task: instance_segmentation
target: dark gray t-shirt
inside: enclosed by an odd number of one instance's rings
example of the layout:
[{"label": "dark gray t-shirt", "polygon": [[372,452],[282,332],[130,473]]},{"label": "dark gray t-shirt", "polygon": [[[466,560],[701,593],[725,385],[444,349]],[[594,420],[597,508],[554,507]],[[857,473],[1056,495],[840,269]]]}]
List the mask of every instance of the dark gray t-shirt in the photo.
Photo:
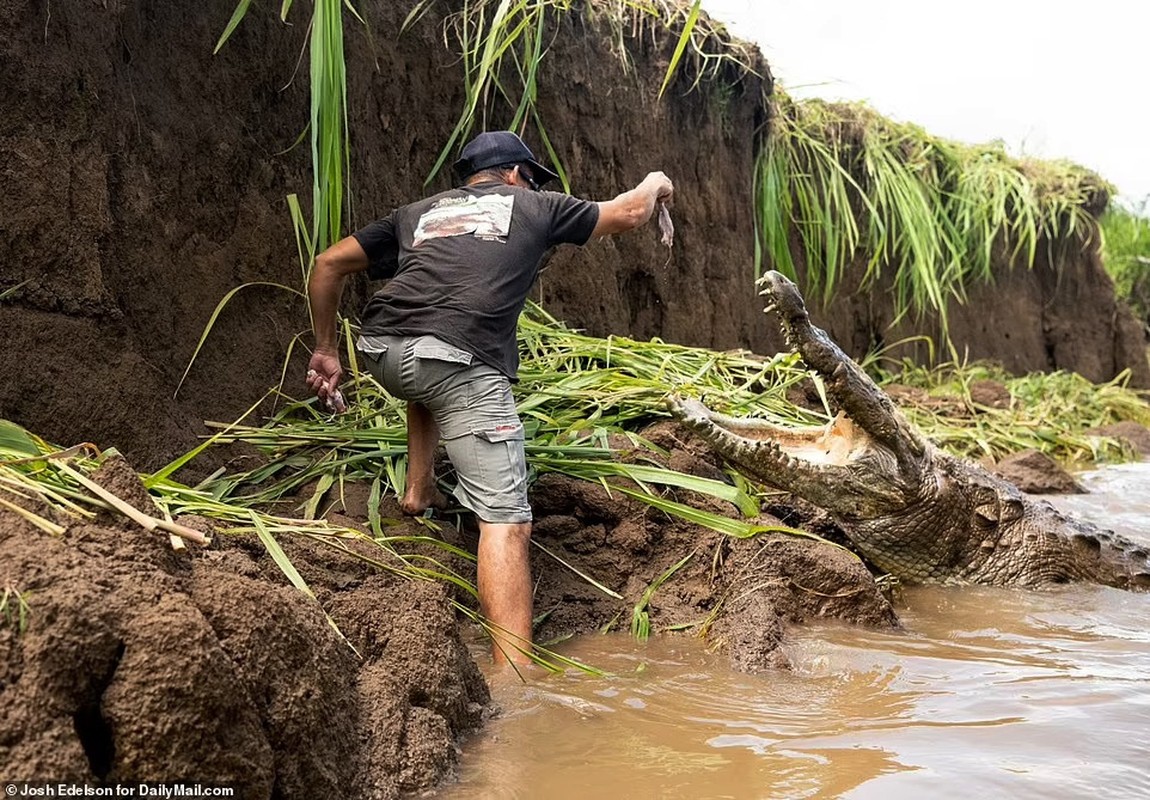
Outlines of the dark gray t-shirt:
[{"label": "dark gray t-shirt", "polygon": [[586,244],[598,221],[598,204],[555,192],[537,192],[492,181],[453,189],[400,208],[353,234],[368,256],[370,278],[388,280],[386,287],[371,298],[363,311],[363,335],[432,335],[468,352],[514,380],[518,366],[516,339],[517,321],[546,250],[559,243]]}]

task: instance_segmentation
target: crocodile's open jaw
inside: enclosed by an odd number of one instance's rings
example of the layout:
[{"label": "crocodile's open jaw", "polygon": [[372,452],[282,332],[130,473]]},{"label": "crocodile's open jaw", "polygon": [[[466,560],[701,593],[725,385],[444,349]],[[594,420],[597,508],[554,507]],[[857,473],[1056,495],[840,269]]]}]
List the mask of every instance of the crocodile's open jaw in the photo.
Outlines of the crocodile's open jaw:
[{"label": "crocodile's open jaw", "polygon": [[858,458],[873,446],[870,437],[841,412],[834,420],[822,427],[798,429],[773,437],[788,456],[816,465],[844,466]]},{"label": "crocodile's open jaw", "polygon": [[701,434],[724,456],[772,484],[803,497],[823,507],[852,517],[888,514],[903,506],[909,486],[921,472],[924,442],[872,380],[821,331],[811,325],[803,300],[794,284],[778,273],[768,273],[761,281],[769,310],[777,314],[788,342],[822,378],[831,398],[843,410],[826,426],[793,428],[773,425],[761,420],[735,418],[713,412],[697,401],[673,397],[667,403],[679,421]]},{"label": "crocodile's open jaw", "polygon": [[791,428],[715,414],[698,401],[673,397],[667,401],[676,418],[703,437],[712,448],[753,475],[833,513],[856,547],[876,566],[909,581],[954,581],[1009,585],[1038,585],[1069,580],[1089,580],[1126,588],[1150,585],[1150,560],[1145,549],[1117,536],[1066,518],[1047,504],[1030,502],[1015,486],[974,464],[945,453],[930,445],[909,423],[884,392],[824,332],[812,325],[797,287],[779,273],[768,273],[761,282],[771,310],[778,315],[788,342],[820,377],[840,416],[824,427]]},{"label": "crocodile's open jaw", "polygon": [[[772,442],[788,457],[816,466],[845,466],[865,453],[873,444],[869,436],[841,412],[834,420],[822,426],[782,427],[763,422],[750,420],[736,420],[713,414],[708,415],[712,422],[748,442]],[[692,401],[680,401],[680,407],[686,409]],[[703,414],[699,409],[694,409],[694,414]]]}]

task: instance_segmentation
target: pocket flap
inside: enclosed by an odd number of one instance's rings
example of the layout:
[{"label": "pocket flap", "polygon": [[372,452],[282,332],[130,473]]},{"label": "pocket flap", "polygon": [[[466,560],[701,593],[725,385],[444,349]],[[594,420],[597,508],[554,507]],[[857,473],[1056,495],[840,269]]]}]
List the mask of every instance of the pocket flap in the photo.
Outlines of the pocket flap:
[{"label": "pocket flap", "polygon": [[357,349],[367,355],[372,356],[378,356],[388,351],[388,344],[385,337],[377,336],[361,335],[356,344]]},{"label": "pocket flap", "polygon": [[468,365],[472,363],[472,355],[466,351],[452,346],[437,339],[426,338],[414,342],[412,353],[415,357]]},{"label": "pocket flap", "polygon": [[496,425],[493,427],[476,431],[475,435],[489,442],[500,442],[518,440],[523,440],[525,437],[524,426],[519,422],[508,422]]}]

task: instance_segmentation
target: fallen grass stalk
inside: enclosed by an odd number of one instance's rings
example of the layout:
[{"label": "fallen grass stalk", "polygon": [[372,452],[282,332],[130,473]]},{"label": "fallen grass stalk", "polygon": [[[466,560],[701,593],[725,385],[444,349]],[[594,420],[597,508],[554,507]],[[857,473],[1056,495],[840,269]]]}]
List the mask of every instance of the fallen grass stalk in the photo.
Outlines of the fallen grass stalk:
[{"label": "fallen grass stalk", "polygon": [[19,505],[0,498],[0,505],[12,511],[51,535],[56,536],[61,536],[67,529]]},{"label": "fallen grass stalk", "polygon": [[[1092,384],[1077,373],[1059,372],[1012,376],[999,367],[986,363],[962,364],[950,362],[929,369],[904,360],[885,369],[882,384],[907,386],[923,390],[923,398],[902,397],[899,402],[910,420],[932,441],[955,455],[976,459],[987,456],[997,459],[1022,450],[1036,449],[1069,466],[1082,467],[1101,462],[1123,462],[1135,457],[1128,443],[1086,431],[1127,420],[1150,426],[1150,408],[1146,393],[1128,389],[1128,371],[1103,384]],[[982,379],[1001,383],[1012,398],[1009,408],[976,407],[971,398],[971,385]]]},{"label": "fallen grass stalk", "polygon": [[27,600],[28,592],[22,593],[10,584],[5,586],[3,592],[0,596],[0,619],[8,626],[14,629],[18,635],[22,635],[27,629],[32,610]]},{"label": "fallen grass stalk", "polygon": [[647,587],[632,611],[631,632],[634,637],[641,641],[645,641],[649,638],[651,630],[648,609],[655,592],[680,569],[686,565],[695,555],[694,550],[666,570]]},{"label": "fallen grass stalk", "polygon": [[533,538],[531,541],[532,545],[543,552],[562,566],[570,571],[597,589],[613,599],[622,600],[623,596],[607,587],[603,584],[572,565],[560,557],[545,546],[541,544],[538,540]]},{"label": "fallen grass stalk", "polygon": [[177,523],[153,517],[141,511],[71,467],[64,463],[58,463],[58,468],[122,514],[135,522],[149,532],[159,529],[202,546],[209,545],[209,540],[202,533]]}]

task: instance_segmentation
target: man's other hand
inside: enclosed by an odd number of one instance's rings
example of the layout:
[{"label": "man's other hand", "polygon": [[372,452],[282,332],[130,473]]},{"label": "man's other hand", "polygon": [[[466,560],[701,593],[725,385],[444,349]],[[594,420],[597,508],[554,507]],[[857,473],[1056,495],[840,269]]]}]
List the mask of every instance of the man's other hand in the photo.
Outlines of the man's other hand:
[{"label": "man's other hand", "polygon": [[338,355],[329,351],[317,349],[313,354],[309,362],[307,375],[305,380],[308,386],[325,406],[336,411],[344,411],[342,395],[338,389],[342,375],[342,366]]}]

